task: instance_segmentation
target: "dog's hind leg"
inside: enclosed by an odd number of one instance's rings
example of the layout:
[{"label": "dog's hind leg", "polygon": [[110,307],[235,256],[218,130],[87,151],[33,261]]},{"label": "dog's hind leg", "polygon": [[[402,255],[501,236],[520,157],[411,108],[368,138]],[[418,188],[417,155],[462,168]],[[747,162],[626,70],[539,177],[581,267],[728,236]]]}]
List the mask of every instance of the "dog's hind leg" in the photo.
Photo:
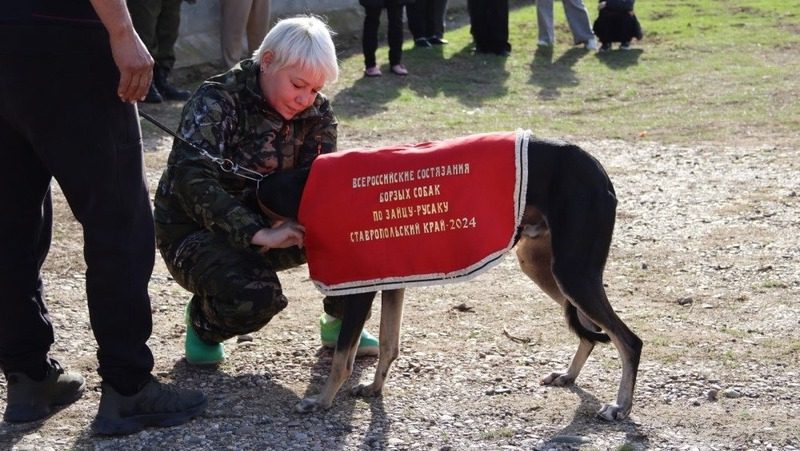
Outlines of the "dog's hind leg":
[{"label": "dog's hind leg", "polygon": [[352,389],[353,395],[367,397],[376,396],[381,394],[391,366],[399,355],[400,341],[400,331],[402,320],[404,289],[382,291],[382,302],[380,328],[380,350],[379,359],[373,382],[368,385],[359,384]]},{"label": "dog's hind leg", "polygon": [[330,408],[337,393],[348,377],[352,374],[354,362],[362,330],[370,311],[375,292],[365,293],[345,296],[342,302],[344,306],[344,311],[341,328],[331,365],[331,369],[325,384],[318,396],[302,399],[295,407],[296,412],[306,413]]},{"label": "dog's hind leg", "polygon": [[[565,308],[570,303],[561,291],[552,273],[552,253],[549,230],[539,214],[533,209],[528,209],[528,220],[531,221],[531,215],[537,223],[526,225],[516,251],[520,267],[525,274],[536,283],[539,288]],[[539,382],[543,385],[566,386],[571,385],[576,379],[594,347],[594,341],[581,338],[578,348],[567,371],[553,372],[546,376]],[[596,326],[592,328],[597,330]]]},{"label": "dog's hind leg", "polygon": [[[569,207],[552,212],[548,219],[551,235],[551,244],[553,255],[553,274],[559,287],[571,305],[566,305],[565,310],[571,327],[583,340],[602,341],[610,339],[618,351],[622,365],[622,374],[616,403],[603,406],[597,414],[602,418],[610,421],[623,419],[628,415],[632,407],[633,394],[642,346],[642,342],[616,314],[608,300],[603,284],[603,272],[610,247],[614,221],[615,199],[612,192],[597,190],[585,191],[575,190],[570,192],[576,202]],[[579,347],[578,354],[591,349],[583,345]],[[605,334],[597,334],[597,327]],[[586,358],[576,354],[576,359]]]},{"label": "dog's hind leg", "polygon": [[[642,347],[642,342],[615,313],[609,303],[602,284],[602,278],[598,276],[588,279],[582,275],[562,273],[558,278],[564,286],[564,290],[577,308],[579,313],[584,315],[601,328],[615,346],[620,356],[622,367],[622,375],[618,391],[616,403],[604,405],[598,412],[598,416],[606,420],[613,421],[623,419],[628,415],[632,407],[633,395]],[[587,340],[581,335],[581,345]]]}]

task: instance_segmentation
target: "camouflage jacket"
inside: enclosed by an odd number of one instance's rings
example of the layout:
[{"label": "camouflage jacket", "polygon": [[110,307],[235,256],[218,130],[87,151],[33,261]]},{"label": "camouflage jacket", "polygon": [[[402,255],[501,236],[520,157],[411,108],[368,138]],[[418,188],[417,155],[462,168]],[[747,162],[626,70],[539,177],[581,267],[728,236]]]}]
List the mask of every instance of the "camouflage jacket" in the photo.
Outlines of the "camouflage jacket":
[{"label": "camouflage jacket", "polygon": [[[227,72],[213,77],[204,82],[184,106],[178,129],[180,136],[216,157],[227,159],[238,165],[264,174],[272,172],[310,165],[318,154],[336,151],[337,122],[326,96],[318,94],[314,104],[287,122],[267,103],[258,83],[259,65],[252,61],[244,61]],[[191,233],[204,229],[225,234],[233,246],[249,247],[252,236],[267,224],[253,198],[255,182],[221,170],[220,166],[190,146],[175,140],[155,195],[154,212],[158,247],[163,251],[178,245]]]}]

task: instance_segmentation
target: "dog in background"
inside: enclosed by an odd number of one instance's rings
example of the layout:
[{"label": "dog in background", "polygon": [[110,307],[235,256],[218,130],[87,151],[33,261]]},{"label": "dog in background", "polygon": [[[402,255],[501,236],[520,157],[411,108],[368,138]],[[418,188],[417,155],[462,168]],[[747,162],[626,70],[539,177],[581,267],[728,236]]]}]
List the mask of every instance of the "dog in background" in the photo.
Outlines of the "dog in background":
[{"label": "dog in background", "polygon": [[634,6],[635,0],[601,0],[598,5],[599,11],[598,16],[593,25],[593,31],[601,43],[600,52],[611,50],[612,43],[616,42],[620,42],[620,49],[626,50],[630,48],[630,44],[633,39],[641,40],[643,36],[642,30],[639,22],[634,12]]},{"label": "dog in background", "polygon": [[[566,143],[531,138],[528,145],[528,181],[526,199],[516,252],[521,269],[541,289],[563,307],[568,326],[579,338],[578,348],[567,370],[546,375],[541,381],[542,385],[565,386],[574,383],[596,343],[612,342],[619,354],[622,365],[622,375],[615,402],[604,405],[598,413],[599,417],[611,421],[625,419],[631,410],[639,362],[643,343],[615,313],[606,295],[603,283],[603,274],[612,238],[617,200],[611,181],[598,161],[580,147]],[[295,408],[300,412],[310,412],[331,407],[336,394],[352,372],[360,334],[367,320],[376,292],[329,297],[325,300],[341,309],[342,327],[334,353],[330,373],[319,395],[302,399]],[[380,324],[380,354],[373,382],[367,385],[358,385],[351,390],[354,395],[368,397],[381,395],[392,364],[399,354],[404,289],[383,291]],[[260,182],[257,197],[266,213],[282,217],[296,218],[308,169],[275,173]]]}]

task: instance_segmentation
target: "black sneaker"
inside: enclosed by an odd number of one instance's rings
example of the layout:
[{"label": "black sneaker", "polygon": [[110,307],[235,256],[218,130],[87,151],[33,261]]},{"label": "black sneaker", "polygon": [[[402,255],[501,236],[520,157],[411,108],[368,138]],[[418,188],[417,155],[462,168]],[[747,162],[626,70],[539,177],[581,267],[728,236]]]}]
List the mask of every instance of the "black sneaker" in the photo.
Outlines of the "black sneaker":
[{"label": "black sneaker", "polygon": [[187,422],[192,418],[203,413],[207,404],[206,396],[201,392],[196,390],[180,389],[171,385],[162,384],[152,378],[137,394],[129,396],[121,395],[107,383],[102,383],[102,393],[98,413],[91,426],[93,433],[103,435],[122,435],[135,433],[147,427],[164,427],[180,425]]},{"label": "black sneaker", "polygon": [[81,375],[74,373],[66,373],[56,361],[50,360],[51,367],[44,379],[40,381],[35,380],[23,373],[7,373],[7,403],[3,418],[8,423],[20,423],[38,420],[46,417],[52,413],[54,407],[71,404],[81,397],[85,388],[85,381]]},{"label": "black sneaker", "polygon": [[600,52],[604,52],[609,51],[612,49],[612,44],[609,42],[603,42],[599,50]]},{"label": "black sneaker", "polygon": [[172,100],[183,101],[188,100],[191,96],[191,92],[187,90],[183,90],[178,88],[174,86],[165,81],[161,82],[156,85],[161,95],[164,100]]},{"label": "black sneaker", "polygon": [[630,41],[625,41],[627,42],[622,42],[619,47],[622,50],[630,50],[631,46]]},{"label": "black sneaker", "polygon": [[414,47],[417,48],[431,48],[432,44],[429,42],[427,38],[418,38],[420,39],[415,39],[414,43]]}]

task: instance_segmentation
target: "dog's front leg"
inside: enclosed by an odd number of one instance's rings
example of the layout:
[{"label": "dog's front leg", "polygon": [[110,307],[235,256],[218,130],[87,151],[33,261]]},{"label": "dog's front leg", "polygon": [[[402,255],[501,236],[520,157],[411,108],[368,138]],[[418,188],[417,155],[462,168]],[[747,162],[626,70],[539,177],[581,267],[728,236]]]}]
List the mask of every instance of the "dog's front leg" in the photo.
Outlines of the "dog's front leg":
[{"label": "dog's front leg", "polygon": [[352,389],[352,394],[356,396],[368,397],[377,396],[381,394],[391,365],[399,355],[400,339],[400,329],[402,321],[402,316],[404,293],[404,289],[382,291],[382,303],[379,340],[380,344],[380,355],[373,382],[368,385],[359,384]]},{"label": "dog's front leg", "polygon": [[303,413],[313,412],[317,410],[330,408],[337,393],[345,381],[352,373],[361,333],[369,313],[375,292],[345,296],[342,300],[344,308],[341,328],[334,353],[330,373],[322,390],[316,397],[309,397],[302,400],[295,406],[295,411]]}]

